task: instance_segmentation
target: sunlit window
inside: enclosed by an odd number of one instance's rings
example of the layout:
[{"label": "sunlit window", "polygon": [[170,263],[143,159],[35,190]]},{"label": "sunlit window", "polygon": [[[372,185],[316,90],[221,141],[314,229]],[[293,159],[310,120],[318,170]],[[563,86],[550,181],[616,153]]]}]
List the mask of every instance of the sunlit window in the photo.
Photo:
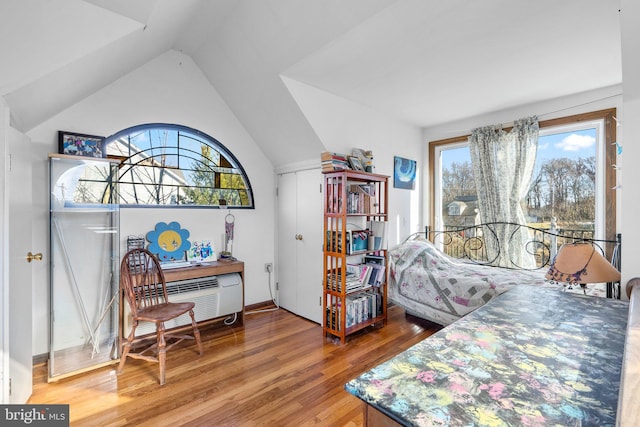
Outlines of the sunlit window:
[{"label": "sunlit window", "polygon": [[232,208],[254,208],[252,189],[246,174],[237,159],[217,140],[201,132],[184,126],[160,124],[146,124],[124,130],[107,139],[106,151],[108,157],[120,159],[119,184],[119,197],[121,205],[170,207],[175,206],[221,207]]},{"label": "sunlit window", "polygon": [[[589,231],[589,237],[613,239],[615,231],[615,175],[613,167],[616,154],[614,111],[606,110],[541,123],[537,151],[536,162],[529,190],[521,202],[528,225],[548,229],[553,221],[560,229],[573,229]],[[430,143],[430,156],[433,191],[431,224],[436,230],[473,225],[478,222],[477,213],[474,204],[477,199],[473,169],[466,136]],[[464,212],[455,210],[454,206],[459,206],[463,201],[466,205]]]}]

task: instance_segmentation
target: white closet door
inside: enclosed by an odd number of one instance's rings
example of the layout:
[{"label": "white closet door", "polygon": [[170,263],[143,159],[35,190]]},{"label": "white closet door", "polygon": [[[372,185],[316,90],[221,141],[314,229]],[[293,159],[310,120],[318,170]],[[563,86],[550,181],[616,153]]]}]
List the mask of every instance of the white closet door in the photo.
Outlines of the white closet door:
[{"label": "white closet door", "polygon": [[321,315],[322,309],[321,297],[322,293],[322,233],[323,228],[322,195],[321,189],[322,177],[320,170],[310,170],[297,173],[298,199],[297,219],[298,233],[301,239],[297,241],[298,313],[297,314],[321,324],[322,319]]},{"label": "white closet door", "polygon": [[32,356],[32,263],[27,262],[27,253],[43,251],[46,240],[45,236],[38,240],[40,247],[32,247],[32,216],[31,212],[32,202],[31,142],[29,138],[10,128],[9,136],[10,168],[7,174],[8,178],[9,208],[9,229],[7,234],[9,238],[9,311],[8,319],[10,328],[9,335],[9,378],[11,391],[6,402],[14,404],[25,404],[32,393]]},{"label": "white closet door", "polygon": [[280,175],[278,187],[279,207],[279,242],[278,273],[280,306],[290,311],[315,322],[321,323],[322,265],[322,197],[321,188],[322,176],[319,169],[315,169]]},{"label": "white closet door", "polygon": [[278,301],[280,306],[285,309],[292,312],[297,313],[297,292],[296,281],[297,269],[296,265],[297,261],[297,241],[295,237],[297,233],[297,223],[296,219],[297,215],[297,179],[295,173],[287,173],[279,176],[278,187],[278,267],[277,271],[278,277]]}]

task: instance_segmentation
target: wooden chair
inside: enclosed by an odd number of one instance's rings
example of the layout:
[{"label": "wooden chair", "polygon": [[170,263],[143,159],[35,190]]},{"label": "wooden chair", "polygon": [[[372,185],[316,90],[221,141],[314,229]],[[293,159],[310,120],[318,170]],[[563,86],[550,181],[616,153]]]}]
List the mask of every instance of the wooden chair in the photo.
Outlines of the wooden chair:
[{"label": "wooden chair", "polygon": [[[160,373],[159,384],[164,385],[165,379],[166,351],[186,339],[195,339],[201,356],[203,352],[203,347],[195,319],[193,309],[196,303],[190,302],[173,303],[168,301],[165,278],[158,259],[146,249],[139,248],[131,250],[125,254],[121,262],[120,281],[120,288],[125,295],[131,311],[132,321],[132,327],[127,339],[123,345],[123,350],[117,372],[121,374],[127,357],[136,358],[159,363]],[[143,345],[141,351],[132,352],[136,329],[140,321],[153,322],[156,326],[156,341],[152,344]],[[165,322],[175,318],[188,312],[191,318],[193,336],[169,334],[165,333]],[[142,341],[135,344],[143,344]]]}]

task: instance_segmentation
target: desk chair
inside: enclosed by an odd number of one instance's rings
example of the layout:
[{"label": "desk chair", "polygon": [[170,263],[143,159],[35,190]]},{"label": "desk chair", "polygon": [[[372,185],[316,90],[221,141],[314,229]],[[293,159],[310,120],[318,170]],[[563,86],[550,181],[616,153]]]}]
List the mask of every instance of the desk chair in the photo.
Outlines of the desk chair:
[{"label": "desk chair", "polygon": [[[186,339],[195,339],[200,355],[204,353],[199,331],[196,324],[193,309],[196,303],[190,302],[171,303],[168,299],[164,275],[157,257],[147,250],[142,248],[135,248],[125,254],[121,262],[120,281],[120,288],[125,295],[130,308],[132,319],[132,327],[127,339],[124,343],[123,350],[117,372],[121,374],[127,357],[136,358],[159,363],[160,373],[159,383],[164,386],[165,380],[166,351]],[[153,322],[156,326],[156,341],[150,345],[142,345],[142,351],[132,352],[134,341],[136,341],[135,332],[140,321]],[[186,313],[190,314],[193,332],[193,336],[169,334],[165,333],[165,323]]]}]

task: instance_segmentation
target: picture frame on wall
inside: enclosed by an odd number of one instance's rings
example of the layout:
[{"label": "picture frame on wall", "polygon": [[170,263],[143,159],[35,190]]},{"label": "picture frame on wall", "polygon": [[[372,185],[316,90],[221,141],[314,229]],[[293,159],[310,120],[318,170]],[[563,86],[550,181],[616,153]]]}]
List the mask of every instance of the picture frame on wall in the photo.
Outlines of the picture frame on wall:
[{"label": "picture frame on wall", "polygon": [[359,157],[353,156],[348,156],[349,164],[350,164],[352,169],[358,171],[364,171],[364,167]]},{"label": "picture frame on wall", "polygon": [[394,188],[409,189],[413,190],[415,188],[415,184],[417,165],[417,161],[404,158],[398,156],[394,156]]},{"label": "picture frame on wall", "polygon": [[59,131],[58,135],[59,143],[59,154],[73,155],[78,156],[96,158],[102,158],[106,157],[105,148],[105,137],[64,131]]}]

